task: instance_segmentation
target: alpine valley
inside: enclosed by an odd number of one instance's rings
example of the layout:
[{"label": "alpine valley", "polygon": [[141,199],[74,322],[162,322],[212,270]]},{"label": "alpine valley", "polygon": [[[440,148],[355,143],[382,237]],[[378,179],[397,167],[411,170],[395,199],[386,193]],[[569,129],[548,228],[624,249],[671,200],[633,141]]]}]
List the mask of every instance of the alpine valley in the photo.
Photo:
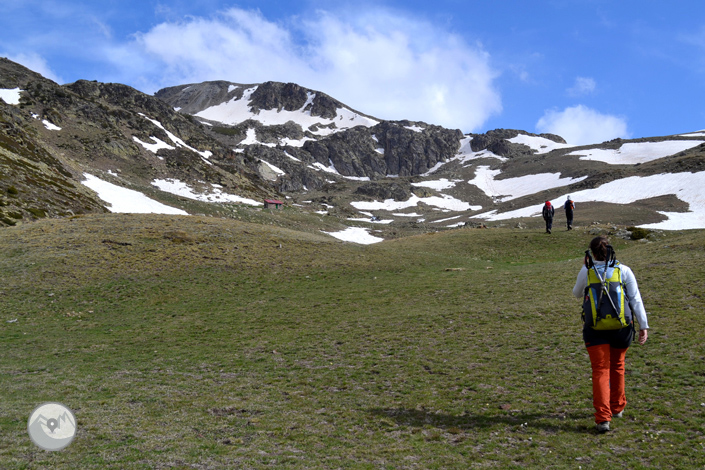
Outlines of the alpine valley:
[{"label": "alpine valley", "polygon": [[[356,110],[325,94],[290,83],[243,84],[219,81],[168,87],[151,96],[125,85],[82,80],[62,86],[8,59],[0,59],[0,224],[12,226],[42,218],[68,217],[102,212],[188,214],[239,219],[317,233],[326,232],[344,240],[367,243],[441,229],[501,225],[524,228],[541,227],[540,211],[544,200],[551,200],[557,209],[556,224],[560,225],[563,201],[570,195],[576,203],[576,225],[604,224],[664,229],[705,228],[705,131],[683,130],[683,134],[570,146],[559,136],[501,128],[477,135],[421,122],[383,120]],[[262,209],[265,199],[283,202],[282,210]]]}]

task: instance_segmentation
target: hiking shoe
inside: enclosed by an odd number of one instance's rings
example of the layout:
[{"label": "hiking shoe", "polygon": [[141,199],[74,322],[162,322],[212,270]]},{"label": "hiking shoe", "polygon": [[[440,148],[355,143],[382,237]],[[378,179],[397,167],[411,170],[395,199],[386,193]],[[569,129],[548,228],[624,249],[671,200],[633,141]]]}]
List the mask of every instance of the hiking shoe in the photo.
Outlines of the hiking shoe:
[{"label": "hiking shoe", "polygon": [[623,410],[618,413],[612,415],[613,418],[622,418],[623,416]]},{"label": "hiking shoe", "polygon": [[610,429],[610,422],[608,421],[604,421],[606,422],[597,423],[596,428],[599,433],[604,433],[609,431]]},{"label": "hiking shoe", "polygon": [[549,229],[548,228],[547,233],[551,234],[551,229]]}]

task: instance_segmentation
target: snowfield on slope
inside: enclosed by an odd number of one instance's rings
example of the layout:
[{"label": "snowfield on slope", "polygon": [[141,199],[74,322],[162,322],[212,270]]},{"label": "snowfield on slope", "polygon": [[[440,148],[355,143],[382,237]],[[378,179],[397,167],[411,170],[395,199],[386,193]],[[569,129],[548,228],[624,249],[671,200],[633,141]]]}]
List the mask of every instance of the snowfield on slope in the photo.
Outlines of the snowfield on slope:
[{"label": "snowfield on slope", "polygon": [[467,182],[476,186],[489,196],[499,201],[510,200],[539,192],[548,189],[565,186],[584,180],[587,176],[576,178],[561,178],[560,173],[545,173],[498,180],[494,178],[502,172],[499,170],[491,170],[489,166],[477,166],[475,178]]},{"label": "snowfield on slope", "polygon": [[561,149],[574,147],[574,145],[558,143],[546,138],[537,136],[531,136],[523,134],[519,134],[518,136],[507,140],[512,143],[527,145],[538,154],[544,154],[556,149]]},{"label": "snowfield on slope", "polygon": [[371,202],[363,201],[352,202],[349,204],[359,210],[377,210],[396,211],[411,207],[416,207],[420,203],[452,211],[473,211],[480,210],[483,206],[474,206],[448,195],[441,194],[441,197],[435,196],[421,198],[413,194],[407,201],[396,201],[393,199],[387,199],[381,202],[375,200]]},{"label": "snowfield on slope", "polygon": [[163,204],[150,198],[139,192],[118,186],[100,179],[87,173],[82,173],[86,180],[81,183],[94,191],[95,191],[100,199],[106,202],[110,211],[114,213],[147,213],[189,215],[185,211]]},{"label": "snowfield on slope", "polygon": [[297,111],[275,110],[261,110],[256,114],[252,112],[250,103],[252,94],[256,91],[257,87],[252,87],[245,90],[241,99],[235,98],[227,102],[216,105],[199,112],[194,116],[231,125],[236,125],[246,120],[251,119],[266,125],[281,125],[291,121],[300,125],[305,130],[315,125],[328,126],[335,123],[335,129],[324,127],[312,132],[323,137],[339,130],[350,128],[360,125],[370,127],[380,123],[373,119],[365,117],[346,108],[339,108],[335,119],[327,119],[311,115],[310,110],[306,110],[307,106],[312,103],[316,95],[309,92],[307,102]]},{"label": "snowfield on slope", "polygon": [[[705,229],[705,193],[702,189],[705,185],[705,172],[691,173],[660,174],[644,177],[635,176],[613,181],[596,188],[573,192],[553,198],[560,201],[561,206],[569,194],[576,203],[576,217],[579,213],[580,203],[593,201],[620,204],[629,204],[639,200],[666,195],[675,195],[679,199],[689,204],[689,212],[674,212],[658,211],[668,219],[662,222],[640,225],[646,228],[669,230]],[[523,217],[540,217],[542,205],[534,205],[508,212],[500,213],[493,211],[474,216],[492,221],[504,220]]]},{"label": "snowfield on slope", "polygon": [[207,202],[225,203],[230,202],[241,203],[254,206],[262,206],[262,202],[222,192],[221,187],[217,185],[210,185],[210,190],[206,193],[197,193],[186,183],[176,179],[156,179],[150,183],[165,192],[195,200]]},{"label": "snowfield on slope", "polygon": [[579,155],[581,160],[592,160],[601,161],[610,164],[637,164],[644,163],[666,157],[695,147],[703,143],[703,141],[695,140],[675,140],[671,141],[630,143],[625,143],[618,149],[599,149],[579,150],[571,152],[567,155]]}]

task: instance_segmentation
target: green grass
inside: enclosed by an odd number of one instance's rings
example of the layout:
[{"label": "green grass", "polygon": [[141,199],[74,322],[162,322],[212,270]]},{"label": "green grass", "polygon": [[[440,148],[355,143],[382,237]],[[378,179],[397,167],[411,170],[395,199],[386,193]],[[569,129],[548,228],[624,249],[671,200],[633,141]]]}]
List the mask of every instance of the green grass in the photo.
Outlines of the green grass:
[{"label": "green grass", "polygon": [[[633,346],[627,354],[627,409],[610,434],[598,435],[593,430],[589,361],[580,338],[579,303],[570,294],[586,246],[592,236],[580,230],[545,235],[540,230],[466,229],[410,237],[370,246],[344,244],[322,236],[223,219],[166,216],[104,215],[45,221],[0,230],[1,361],[0,366],[0,468],[394,468],[703,468],[705,464],[705,348],[702,342],[705,235],[699,231],[671,233],[655,242],[613,240],[620,260],[636,271],[652,327],[646,346]],[[60,401],[74,410],[78,423],[78,436],[66,450],[50,453],[34,447],[26,431],[29,413],[43,401]]]}]

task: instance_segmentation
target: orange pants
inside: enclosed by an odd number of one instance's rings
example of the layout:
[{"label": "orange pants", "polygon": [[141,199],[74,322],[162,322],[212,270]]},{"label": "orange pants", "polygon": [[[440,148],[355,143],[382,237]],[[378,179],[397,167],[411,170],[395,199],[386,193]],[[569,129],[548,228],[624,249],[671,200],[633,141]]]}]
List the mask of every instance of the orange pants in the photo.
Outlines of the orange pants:
[{"label": "orange pants", "polygon": [[595,410],[595,422],[599,423],[611,420],[612,415],[621,412],[626,406],[625,384],[624,380],[625,368],[625,357],[627,348],[622,349],[610,347],[609,343],[587,347],[591,363],[592,370],[593,403]]}]

